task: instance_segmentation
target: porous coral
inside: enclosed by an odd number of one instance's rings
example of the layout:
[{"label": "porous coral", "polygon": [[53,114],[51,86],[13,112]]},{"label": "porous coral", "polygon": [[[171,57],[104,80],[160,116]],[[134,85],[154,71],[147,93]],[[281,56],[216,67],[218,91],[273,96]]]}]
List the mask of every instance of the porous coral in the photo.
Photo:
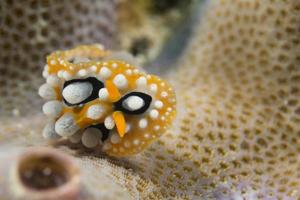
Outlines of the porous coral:
[{"label": "porous coral", "polygon": [[42,78],[40,74],[45,63],[45,56],[58,48],[61,49],[72,47],[79,43],[94,43],[101,42],[108,47],[112,47],[115,33],[115,17],[114,13],[115,7],[115,1],[111,0],[93,1],[81,1],[77,0],[71,2],[63,0],[44,0],[46,1],[30,0],[21,2],[14,0],[5,0],[0,2],[0,50],[1,54],[0,59],[0,96],[0,116],[8,115],[12,113],[16,115],[28,113],[32,111],[31,107],[40,105],[40,99],[35,91],[42,82]]},{"label": "porous coral", "polygon": [[[208,2],[201,20],[186,52],[176,70],[167,76],[176,89],[178,100],[178,117],[172,129],[146,151],[137,156],[121,160],[117,160],[110,158],[96,157],[91,154],[79,154],[62,147],[85,163],[83,168],[94,169],[95,174],[110,178],[127,189],[132,199],[277,199],[298,199],[300,178],[299,169],[299,135],[300,131],[299,120],[299,52],[300,44],[299,37],[300,3],[296,0],[250,0],[214,0]],[[19,133],[13,138],[5,139],[6,146],[14,144],[23,145],[41,144],[38,138],[41,130],[39,123],[44,119],[32,119],[31,126],[21,121],[23,127],[13,127],[17,123],[6,124],[6,133],[13,130]],[[95,188],[88,187],[91,198],[97,198],[101,181],[94,175],[88,178]],[[101,170],[103,166],[109,171]]]}]

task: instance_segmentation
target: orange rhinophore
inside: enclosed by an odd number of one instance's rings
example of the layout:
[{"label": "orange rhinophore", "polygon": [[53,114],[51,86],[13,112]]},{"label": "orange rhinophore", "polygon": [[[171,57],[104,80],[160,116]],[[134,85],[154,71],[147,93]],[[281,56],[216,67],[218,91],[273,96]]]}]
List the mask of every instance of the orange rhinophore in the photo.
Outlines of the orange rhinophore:
[{"label": "orange rhinophore", "polygon": [[147,75],[134,66],[121,60],[107,60],[106,57],[111,56],[111,52],[107,51],[100,45],[88,45],[77,47],[68,51],[57,51],[48,56],[46,65],[43,74],[47,82],[41,86],[39,90],[40,96],[47,100],[43,107],[43,111],[50,119],[43,131],[44,138],[53,139],[58,139],[63,136],[75,143],[80,143],[89,148],[96,148],[101,147],[104,152],[114,156],[125,156],[135,154],[143,150],[154,140],[163,134],[174,118],[176,111],[176,101],[174,92],[170,85],[158,77],[153,75]]}]

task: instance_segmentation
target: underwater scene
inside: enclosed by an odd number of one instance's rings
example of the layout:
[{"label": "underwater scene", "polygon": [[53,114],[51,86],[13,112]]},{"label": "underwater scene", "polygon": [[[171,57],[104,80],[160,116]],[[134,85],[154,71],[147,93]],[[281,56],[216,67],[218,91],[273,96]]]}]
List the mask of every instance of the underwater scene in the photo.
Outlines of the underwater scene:
[{"label": "underwater scene", "polygon": [[300,200],[300,0],[71,0],[0,0],[0,200],[215,200]]}]

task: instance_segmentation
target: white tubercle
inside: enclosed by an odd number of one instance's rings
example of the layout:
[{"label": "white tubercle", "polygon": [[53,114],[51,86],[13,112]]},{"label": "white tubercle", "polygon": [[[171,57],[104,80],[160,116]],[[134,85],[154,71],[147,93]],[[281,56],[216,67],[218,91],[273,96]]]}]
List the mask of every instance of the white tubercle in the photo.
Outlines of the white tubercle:
[{"label": "white tubercle", "polygon": [[49,85],[54,86],[59,86],[61,83],[60,79],[55,75],[52,75],[48,76],[48,77],[46,81]]},{"label": "white tubercle", "polygon": [[60,70],[57,72],[57,76],[61,78],[63,78],[64,70]]},{"label": "white tubercle", "polygon": [[152,84],[150,85],[150,89],[152,92],[156,92],[157,90],[157,85],[156,84]]},{"label": "white tubercle", "polygon": [[110,116],[109,116],[105,118],[104,122],[104,126],[108,129],[110,130],[114,128],[115,124],[115,123],[112,117]]},{"label": "white tubercle", "polygon": [[120,142],[121,140],[120,136],[116,133],[113,133],[110,139],[111,143],[116,144]]},{"label": "white tubercle", "polygon": [[99,91],[98,95],[100,100],[104,101],[108,100],[109,94],[106,88],[101,88]]},{"label": "white tubercle", "polygon": [[82,135],[83,130],[80,130],[76,132],[76,133],[69,137],[69,140],[73,143],[79,143],[81,141]]},{"label": "white tubercle", "polygon": [[90,59],[86,57],[75,57],[73,60],[73,62],[74,64],[88,62],[90,61]]},{"label": "white tubercle", "polygon": [[156,110],[154,109],[150,111],[150,117],[153,119],[157,119],[159,115],[159,112]]},{"label": "white tubercle", "polygon": [[52,121],[48,123],[44,128],[42,132],[42,134],[45,139],[49,139],[51,140],[60,138],[60,136],[56,133],[55,128],[55,123],[56,122]]},{"label": "white tubercle", "polygon": [[128,83],[127,79],[126,78],[123,74],[119,74],[115,76],[113,80],[113,82],[116,86],[117,88],[121,89],[125,89],[127,87]]},{"label": "white tubercle", "polygon": [[129,97],[122,102],[124,103],[122,103],[124,107],[131,111],[134,111],[139,109],[143,107],[145,103],[143,99],[141,97],[137,96],[131,96]]},{"label": "white tubercle", "polygon": [[111,72],[107,67],[103,67],[101,68],[99,73],[102,78],[106,79],[110,77],[111,76]]},{"label": "white tubercle", "polygon": [[70,80],[72,77],[70,73],[66,71],[64,71],[63,74],[63,78],[66,80]]},{"label": "white tubercle", "polygon": [[96,119],[100,119],[102,117],[104,112],[105,112],[104,108],[100,105],[93,105],[89,107],[86,114],[88,118],[96,120]]},{"label": "white tubercle", "polygon": [[45,78],[47,78],[49,75],[48,71],[44,69],[42,73],[42,76]]},{"label": "white tubercle", "polygon": [[156,100],[154,104],[155,108],[160,109],[163,107],[163,102],[158,100],[157,101]]},{"label": "white tubercle", "polygon": [[55,124],[55,131],[61,136],[68,137],[72,135],[77,131],[79,130],[79,128],[76,123],[74,118],[71,114],[67,113],[66,113],[57,120]]},{"label": "white tubercle", "polygon": [[46,100],[52,100],[56,99],[56,93],[54,89],[55,88],[50,87],[52,86],[46,83],[44,84],[40,87],[38,92],[40,96]]},{"label": "white tubercle", "polygon": [[138,78],[136,81],[137,86],[140,87],[145,87],[147,84],[147,79],[146,78],[142,76],[143,77]]},{"label": "white tubercle", "polygon": [[77,74],[78,76],[83,77],[87,75],[87,70],[83,69],[82,69],[78,71]]},{"label": "white tubercle", "polygon": [[131,129],[131,125],[127,123],[126,124],[125,133],[128,133],[130,130]]},{"label": "white tubercle", "polygon": [[147,127],[148,123],[147,119],[144,118],[140,120],[139,123],[139,127],[143,129]]},{"label": "white tubercle", "polygon": [[48,116],[49,117],[54,118],[58,117],[61,113],[63,107],[61,102],[56,100],[52,101],[50,101],[45,103],[42,108],[44,114]]},{"label": "white tubercle", "polygon": [[161,91],[161,96],[164,98],[168,96],[168,93],[164,91],[162,93]]},{"label": "white tubercle", "polygon": [[81,140],[83,145],[89,148],[91,148],[96,147],[99,142],[101,132],[98,129],[94,128],[88,128],[83,132]]},{"label": "white tubercle", "polygon": [[107,150],[111,149],[112,145],[107,141],[105,142],[104,143],[102,148],[104,151]]},{"label": "white tubercle", "polygon": [[140,140],[136,139],[133,141],[134,146],[135,145],[136,146],[140,144]]},{"label": "white tubercle", "polygon": [[97,67],[94,65],[89,68],[91,70],[89,71],[96,72],[97,71]]},{"label": "white tubercle", "polygon": [[127,148],[131,147],[130,141],[125,141],[124,144],[125,147]]},{"label": "white tubercle", "polygon": [[93,90],[93,86],[90,83],[86,82],[76,82],[70,84],[66,87],[63,90],[62,94],[65,100],[69,103],[74,104],[79,103],[83,101],[88,98],[91,94]]}]

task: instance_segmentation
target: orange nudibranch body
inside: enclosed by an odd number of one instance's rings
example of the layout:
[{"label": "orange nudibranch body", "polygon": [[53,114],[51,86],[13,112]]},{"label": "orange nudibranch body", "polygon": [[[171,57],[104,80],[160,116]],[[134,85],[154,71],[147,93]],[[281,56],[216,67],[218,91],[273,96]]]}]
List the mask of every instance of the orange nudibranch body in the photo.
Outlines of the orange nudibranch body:
[{"label": "orange nudibranch body", "polygon": [[47,83],[41,86],[39,92],[42,97],[48,101],[43,107],[44,113],[51,119],[43,131],[43,135],[47,138],[53,139],[65,137],[76,143],[80,142],[85,146],[89,148],[102,148],[102,150],[110,155],[117,156],[126,156],[138,153],[147,147],[154,140],[163,134],[170,125],[176,114],[176,103],[175,94],[171,86],[163,80],[156,76],[146,74],[134,66],[121,60],[106,60],[105,58],[112,53],[107,51],[100,45],[88,45],[77,47],[68,51],[57,51],[48,56],[47,63],[43,73]]}]

